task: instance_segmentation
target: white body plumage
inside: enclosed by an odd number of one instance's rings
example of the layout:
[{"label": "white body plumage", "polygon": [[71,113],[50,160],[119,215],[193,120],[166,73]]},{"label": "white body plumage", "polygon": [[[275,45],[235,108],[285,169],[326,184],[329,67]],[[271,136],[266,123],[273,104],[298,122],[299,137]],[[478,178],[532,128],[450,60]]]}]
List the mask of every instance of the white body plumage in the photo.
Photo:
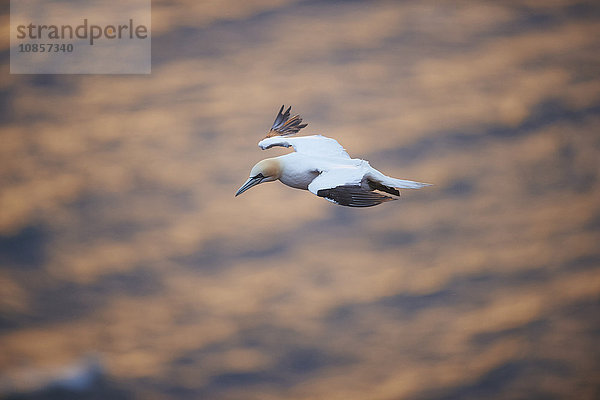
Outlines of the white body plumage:
[{"label": "white body plumage", "polygon": [[355,207],[368,207],[399,198],[399,192],[396,188],[418,189],[430,184],[393,178],[385,175],[374,168],[365,160],[351,158],[345,150],[336,140],[319,135],[299,137],[286,137],[307,125],[300,125],[302,119],[297,115],[289,120],[289,109],[282,115],[283,106],[276,119],[271,132],[276,134],[271,135],[259,142],[259,147],[264,150],[275,146],[292,147],[296,152],[277,157],[262,160],[253,167],[248,180],[237,192],[236,196],[259,183],[278,180],[290,187],[307,190],[318,196],[341,205]]}]

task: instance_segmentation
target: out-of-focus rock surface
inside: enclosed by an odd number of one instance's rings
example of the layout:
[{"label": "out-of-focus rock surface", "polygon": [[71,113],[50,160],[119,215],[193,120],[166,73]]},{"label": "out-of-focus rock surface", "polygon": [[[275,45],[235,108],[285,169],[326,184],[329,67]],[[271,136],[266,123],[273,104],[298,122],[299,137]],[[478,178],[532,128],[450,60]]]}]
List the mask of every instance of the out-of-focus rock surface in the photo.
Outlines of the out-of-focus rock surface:
[{"label": "out-of-focus rock surface", "polygon": [[[152,72],[151,76],[94,76],[8,75],[8,37],[2,35],[0,163],[0,373],[4,397],[20,398],[80,398],[209,399],[596,399],[600,394],[600,7],[593,1],[409,2],[335,2],[319,1],[197,2],[153,2]],[[403,192],[403,200],[368,209],[346,209],[277,183],[265,184],[233,198],[255,161],[287,151],[257,148],[282,103],[289,104],[310,123],[304,131],[335,137],[352,156],[366,159],[389,175],[435,183],[430,189]],[[55,388],[59,372],[96,353],[103,362],[88,386]],[[53,369],[41,380],[17,378]]]}]

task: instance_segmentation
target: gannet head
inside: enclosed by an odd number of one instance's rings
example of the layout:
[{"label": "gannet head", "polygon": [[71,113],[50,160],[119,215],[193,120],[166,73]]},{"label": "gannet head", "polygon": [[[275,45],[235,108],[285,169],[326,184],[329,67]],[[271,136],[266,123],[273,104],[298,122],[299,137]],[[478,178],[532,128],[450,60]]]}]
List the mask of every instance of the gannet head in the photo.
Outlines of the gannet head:
[{"label": "gannet head", "polygon": [[279,160],[275,158],[269,158],[259,162],[252,168],[249,179],[242,185],[236,193],[236,197],[250,188],[264,182],[270,182],[279,179],[281,175],[281,165]]}]

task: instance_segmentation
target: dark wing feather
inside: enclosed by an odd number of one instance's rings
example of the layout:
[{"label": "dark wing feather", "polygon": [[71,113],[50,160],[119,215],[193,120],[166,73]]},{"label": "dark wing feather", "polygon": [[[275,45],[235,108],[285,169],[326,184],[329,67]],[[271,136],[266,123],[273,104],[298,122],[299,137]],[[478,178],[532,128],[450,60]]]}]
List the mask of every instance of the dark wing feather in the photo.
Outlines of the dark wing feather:
[{"label": "dark wing feather", "polygon": [[302,124],[302,119],[298,114],[290,118],[291,105],[284,113],[284,105],[282,105],[270,130],[266,137],[281,136],[286,136],[295,134],[303,128],[307,126],[307,124]]},{"label": "dark wing feather", "polygon": [[371,190],[379,190],[396,196],[400,196],[400,191],[395,188],[388,186],[384,185],[379,182],[374,181],[369,179],[367,183]]},{"label": "dark wing feather", "polygon": [[340,205],[352,207],[368,207],[377,205],[387,201],[396,200],[395,198],[381,194],[377,192],[366,190],[360,186],[356,185],[343,185],[328,189],[324,189],[318,190],[317,195],[330,200]]}]

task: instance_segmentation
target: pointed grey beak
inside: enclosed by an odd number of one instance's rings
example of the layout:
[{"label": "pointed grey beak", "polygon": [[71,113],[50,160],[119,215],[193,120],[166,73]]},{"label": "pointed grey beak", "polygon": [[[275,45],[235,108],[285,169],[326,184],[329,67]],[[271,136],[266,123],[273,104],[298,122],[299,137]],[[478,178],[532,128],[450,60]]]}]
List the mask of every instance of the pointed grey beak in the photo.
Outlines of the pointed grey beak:
[{"label": "pointed grey beak", "polygon": [[256,177],[252,177],[247,180],[239,189],[236,193],[235,195],[236,197],[247,190],[256,185],[262,182],[263,178],[258,176]]}]

